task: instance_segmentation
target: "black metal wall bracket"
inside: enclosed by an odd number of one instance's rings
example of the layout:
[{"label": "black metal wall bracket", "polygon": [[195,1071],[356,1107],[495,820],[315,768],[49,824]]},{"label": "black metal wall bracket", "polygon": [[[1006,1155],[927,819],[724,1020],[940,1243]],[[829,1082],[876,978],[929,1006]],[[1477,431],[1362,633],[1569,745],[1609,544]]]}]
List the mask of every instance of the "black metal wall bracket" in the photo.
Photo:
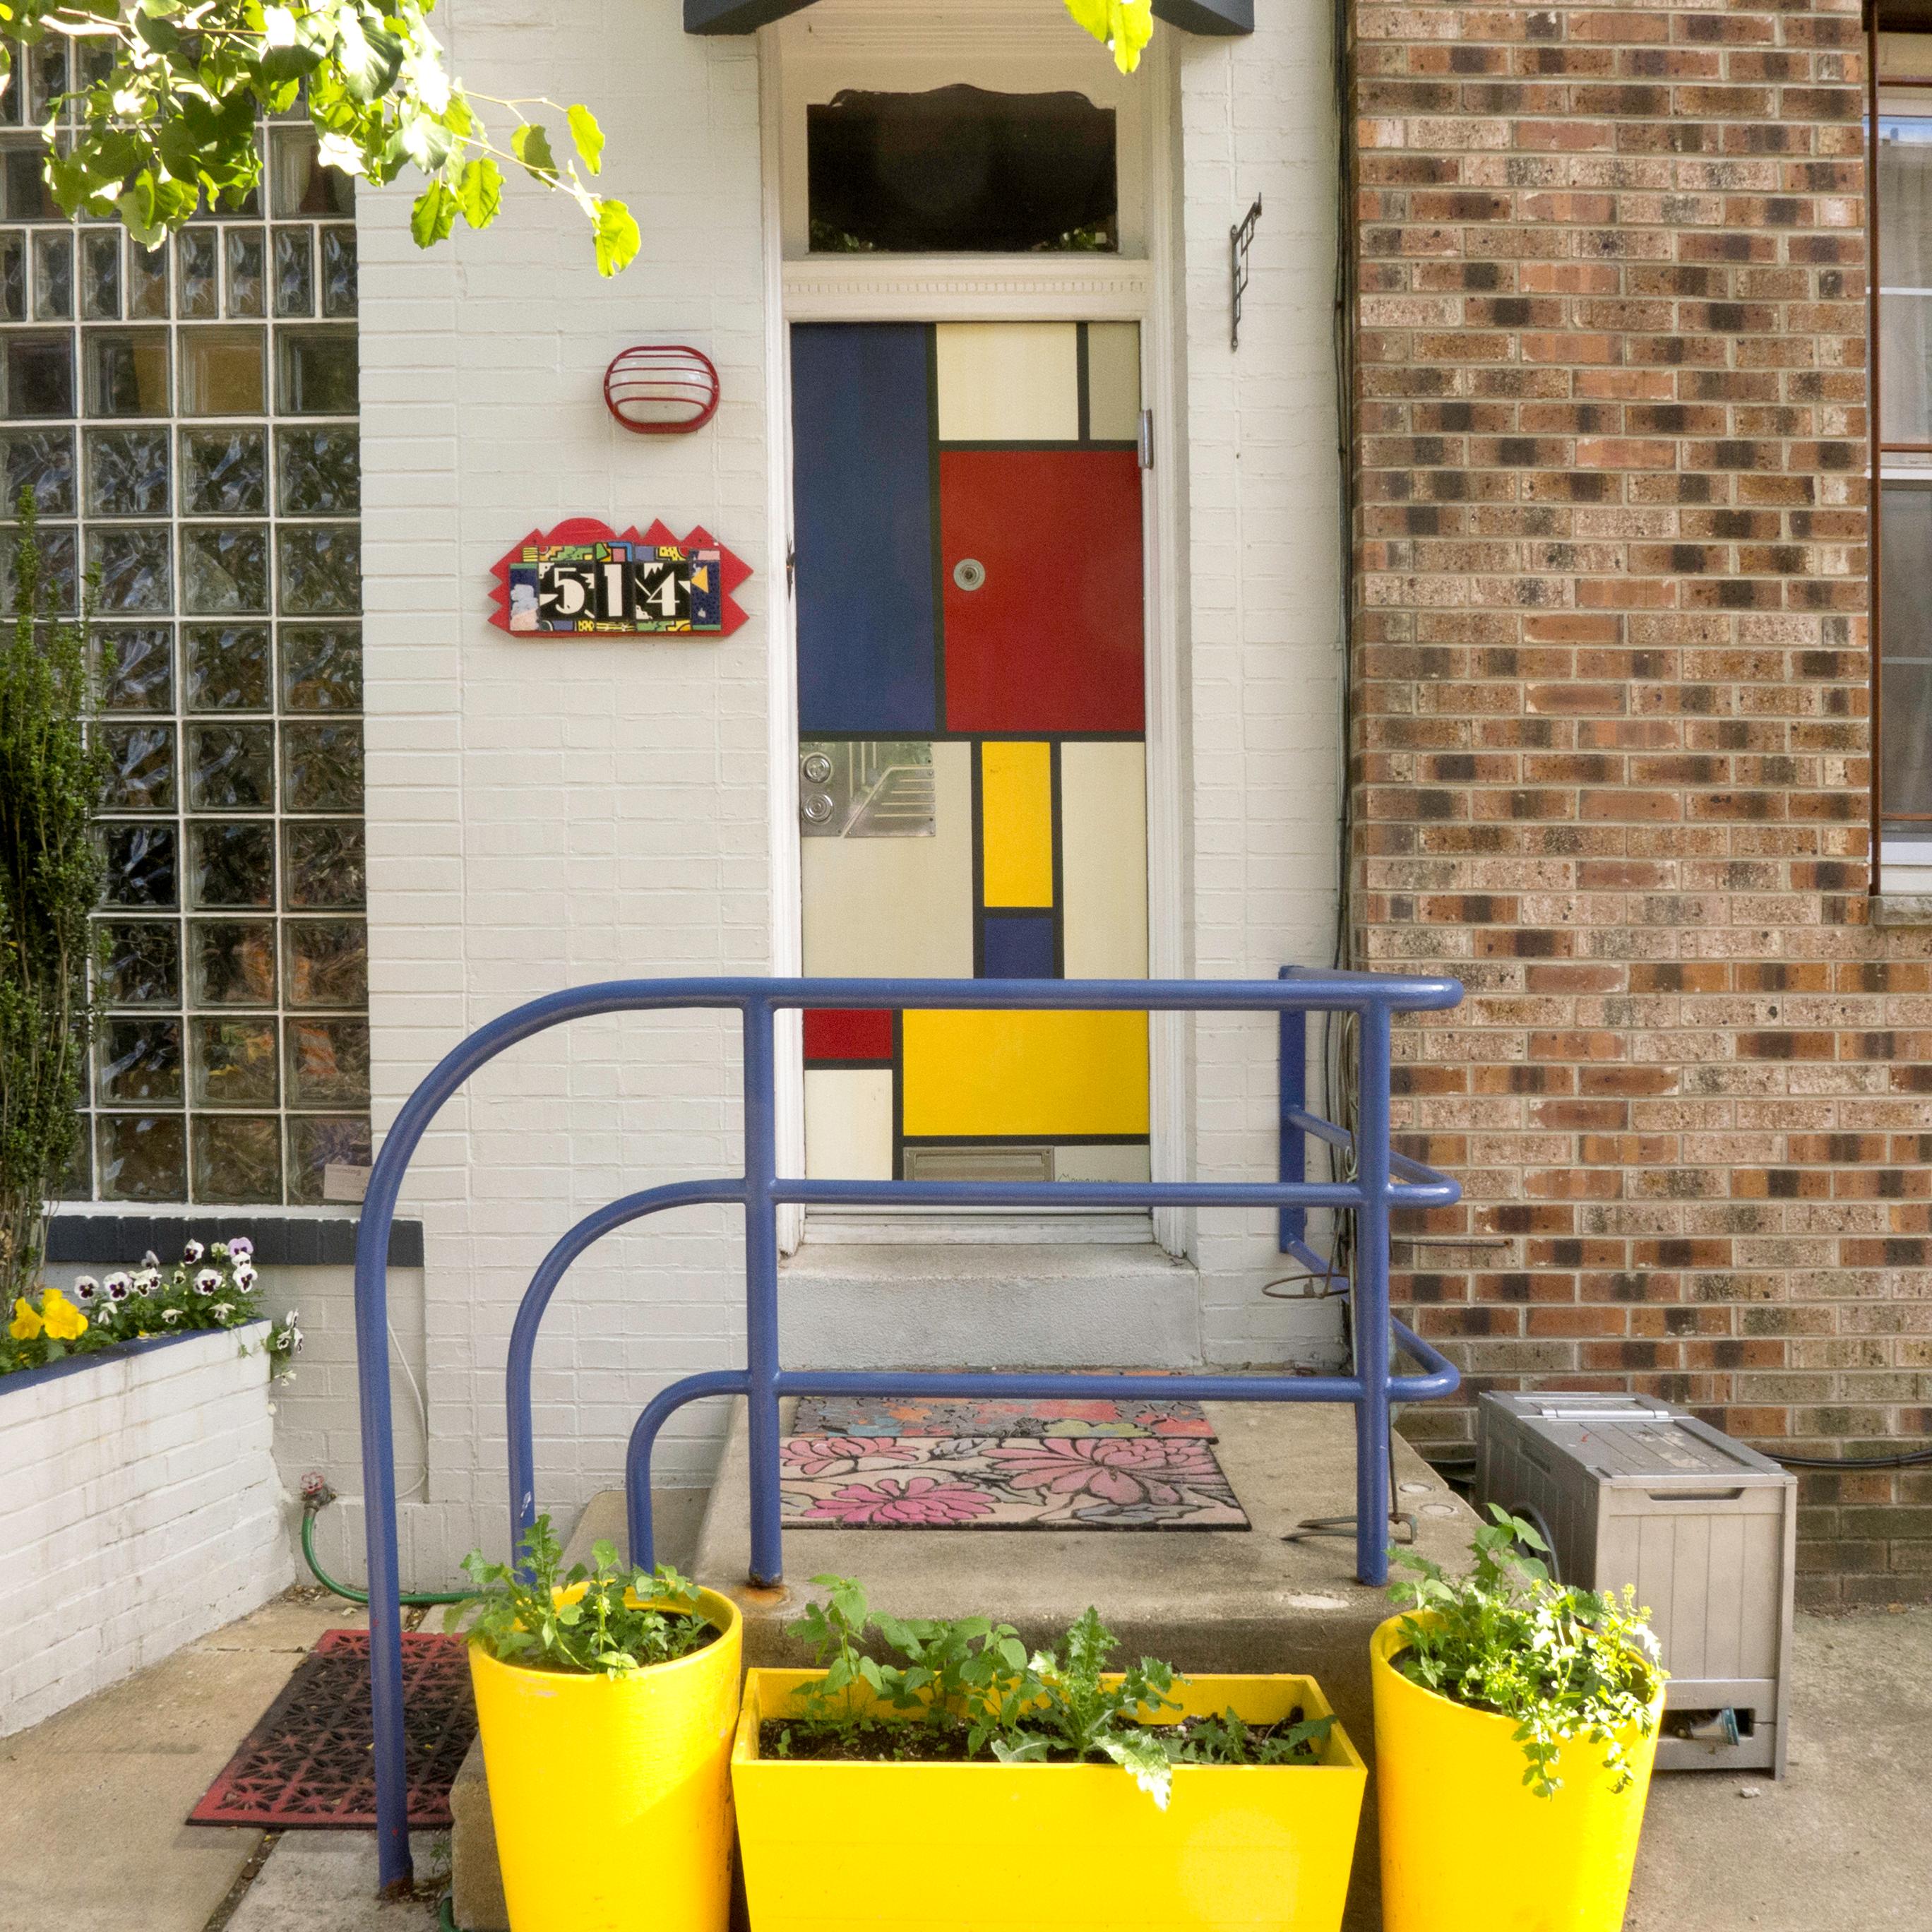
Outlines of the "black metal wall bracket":
[{"label": "black metal wall bracket", "polygon": [[1249,256],[1253,236],[1262,212],[1262,200],[1258,195],[1241,221],[1231,228],[1231,350],[1238,349],[1244,296],[1249,282]]}]

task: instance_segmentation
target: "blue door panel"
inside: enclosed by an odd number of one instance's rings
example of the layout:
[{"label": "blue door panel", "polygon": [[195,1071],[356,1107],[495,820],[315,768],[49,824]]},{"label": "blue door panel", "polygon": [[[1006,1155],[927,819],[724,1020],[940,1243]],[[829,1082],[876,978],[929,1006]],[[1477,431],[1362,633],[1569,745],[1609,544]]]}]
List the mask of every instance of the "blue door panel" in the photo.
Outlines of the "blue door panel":
[{"label": "blue door panel", "polygon": [[800,734],[926,735],[940,727],[938,619],[934,580],[935,483],[931,433],[930,329],[920,324],[796,325],[791,330],[794,467],[795,556]]},{"label": "blue door panel", "polygon": [[1061,976],[1056,960],[1054,915],[1051,909],[1022,913],[982,911],[982,950],[984,968],[979,976],[990,978],[1052,978]]}]

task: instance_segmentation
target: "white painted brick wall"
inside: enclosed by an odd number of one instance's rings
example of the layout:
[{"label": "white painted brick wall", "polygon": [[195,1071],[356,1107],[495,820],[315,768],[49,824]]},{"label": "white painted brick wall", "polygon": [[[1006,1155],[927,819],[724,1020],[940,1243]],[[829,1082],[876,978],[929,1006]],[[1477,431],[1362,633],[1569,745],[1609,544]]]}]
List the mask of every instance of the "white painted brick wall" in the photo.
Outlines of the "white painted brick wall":
[{"label": "white painted brick wall", "polygon": [[[1339,129],[1332,96],[1330,16],[1322,7],[1262,5],[1252,38],[1210,39],[1176,34],[1188,508],[1186,697],[1191,714],[1190,935],[1193,971],[1204,977],[1272,976],[1282,964],[1329,964],[1336,898],[1342,632],[1336,388],[1330,336]],[[1330,1359],[1340,1337],[1332,1308],[1263,1299],[1261,1286],[1294,1268],[1277,1255],[1272,1216],[1215,1211],[1202,1215],[1195,1252],[1202,1270],[1203,1347],[1214,1362]],[[1196,1172],[1219,1178],[1272,1179],[1276,1157],[1275,1046],[1271,1026],[1256,1016],[1197,1021],[1193,1076]],[[1230,350],[1229,230],[1259,194],[1264,206],[1252,246],[1238,350]]]},{"label": "white painted brick wall", "polygon": [[[460,0],[450,24],[454,68],[478,93],[587,100],[609,136],[602,186],[629,200],[644,232],[640,259],[622,278],[600,280],[584,223],[568,202],[513,180],[496,228],[424,255],[409,240],[404,195],[365,194],[360,226],[372,1010],[378,1131],[426,1070],[464,1034],[530,996],[610,976],[770,970],[764,621],[774,578],[766,542],[764,328],[757,53],[751,40],[687,37],[676,5],[567,0],[535,14],[488,0]],[[527,1044],[481,1075],[436,1122],[413,1165],[403,1206],[427,1223],[428,1270],[393,1288],[432,1419],[427,1494],[405,1506],[405,1574],[440,1582],[473,1543],[502,1544],[506,1510],[501,1372],[512,1316],[528,1276],[552,1241],[583,1214],[624,1191],[738,1164],[736,1042],[717,1016],[674,1015],[589,1024]],[[638,1408],[668,1379],[738,1358],[740,1234],[724,1210],[704,1208],[607,1241],[572,1270],[546,1321],[536,1380],[542,1502],[562,1516],[620,1474],[623,1440]],[[724,640],[514,640],[487,623],[490,566],[525,534],[575,514],[710,529],[754,566],[740,598],[752,620]],[[692,342],[719,367],[724,400],[711,424],[689,438],[632,436],[607,416],[599,387],[606,364],[625,346],[648,339]],[[313,1342],[284,1420],[346,1495],[358,1488],[352,1419],[329,1404],[353,1385],[344,1282],[297,1288]],[[692,1411],[663,1443],[660,1479],[707,1480],[718,1418]],[[324,1549],[361,1571],[359,1510],[333,1510]],[[399,1430],[411,1399],[397,1379]]]},{"label": "white painted brick wall", "polygon": [[[766,539],[766,391],[757,46],[749,39],[687,37],[670,0],[566,0],[535,15],[498,0],[459,0],[449,27],[454,67],[478,92],[589,99],[610,137],[604,184],[630,201],[644,231],[640,261],[620,279],[600,282],[574,212],[519,180],[495,229],[423,255],[408,240],[405,195],[365,193],[360,206],[372,1010],[378,1131],[424,1072],[467,1031],[527,997],[608,976],[770,970],[766,612],[778,585]],[[1334,915],[1340,577],[1330,316],[1336,132],[1323,11],[1269,7],[1252,40],[1172,39],[1178,129],[1186,511],[1187,764],[1186,906],[1193,970],[1214,977],[1326,961]],[[503,1540],[502,1358],[518,1298],[548,1246],[580,1215],[623,1190],[736,1166],[736,1043],[716,1017],[672,1016],[589,1024],[518,1048],[448,1106],[418,1153],[402,1206],[426,1222],[429,1265],[406,1334],[430,1410],[426,1486],[404,1509],[404,1575],[418,1586],[441,1580],[472,1544]],[[734,1214],[693,1209],[603,1244],[572,1271],[547,1321],[536,1381],[540,1502],[562,1515],[620,1474],[623,1438],[643,1402],[675,1376],[740,1359],[740,1240]],[[574,514],[707,526],[752,563],[746,626],[722,642],[514,640],[486,622],[489,566],[527,531]],[[1319,1355],[1334,1346],[1331,1312],[1259,1299],[1277,1264],[1267,1216],[1213,1214],[1200,1230],[1206,1351],[1217,1360]],[[1273,1042],[1260,1020],[1201,1027],[1192,1131],[1199,1172],[1268,1175],[1274,1163]],[[598,382],[617,350],[649,339],[692,341],[719,365],[724,400],[713,423],[690,438],[628,436],[604,412]],[[292,1396],[288,1417],[346,1492],[356,1484],[341,1360],[316,1359],[323,1390]],[[1257,191],[1266,198],[1239,356],[1227,350],[1227,230]],[[708,1479],[719,1418],[688,1410],[660,1444],[659,1480]],[[350,1504],[334,1513],[326,1548],[346,1560],[360,1530]]]},{"label": "white painted brick wall", "polygon": [[0,1737],[25,1728],[258,1606],[293,1580],[286,1500],[272,1461],[270,1388],[264,1323],[92,1362],[46,1382],[0,1378]]}]

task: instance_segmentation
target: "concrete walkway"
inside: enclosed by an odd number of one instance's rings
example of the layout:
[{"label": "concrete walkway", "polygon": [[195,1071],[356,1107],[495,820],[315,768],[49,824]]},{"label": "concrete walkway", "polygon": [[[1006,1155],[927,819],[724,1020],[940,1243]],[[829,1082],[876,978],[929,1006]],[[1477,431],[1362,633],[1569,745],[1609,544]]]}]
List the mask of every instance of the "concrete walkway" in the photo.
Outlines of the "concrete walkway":
[{"label": "concrete walkway", "polygon": [[8,1820],[6,1850],[0,1857],[0,1932],[204,1932],[264,1844],[260,1831],[186,1826],[182,1821],[324,1629],[362,1626],[361,1612],[320,1592],[292,1592],[245,1618],[190,1646],[166,1660],[0,1743],[0,1817]]},{"label": "concrete walkway", "polygon": [[[232,1832],[182,1826],[183,1818],[321,1630],[357,1621],[347,1605],[293,1594],[0,1747],[0,1814],[10,1820],[6,1851],[0,1860],[0,1932],[430,1932],[443,1846],[424,1838],[416,1845],[424,1898],[398,1906],[375,1902],[373,1841],[368,1834]],[[1798,1618],[1796,1697],[1790,1778],[1780,1786],[1760,1776],[1678,1772],[1654,1784],[1627,1932],[1919,1932],[1932,1925],[1932,1782],[1924,1759],[1932,1735],[1932,1610]]]},{"label": "concrete walkway", "polygon": [[1786,1778],[1684,1772],[1659,1776],[1653,1783],[1627,1932],[1926,1932],[1932,1920],[1932,1609],[1796,1618],[1793,1726]]}]

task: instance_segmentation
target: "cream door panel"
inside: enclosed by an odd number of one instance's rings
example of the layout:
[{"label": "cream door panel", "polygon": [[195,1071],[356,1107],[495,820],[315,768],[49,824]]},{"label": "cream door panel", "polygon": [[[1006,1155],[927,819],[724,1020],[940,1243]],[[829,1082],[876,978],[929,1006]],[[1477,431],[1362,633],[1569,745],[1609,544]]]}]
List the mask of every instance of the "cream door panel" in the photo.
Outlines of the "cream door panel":
[{"label": "cream door panel", "polygon": [[1144,747],[1142,742],[1074,741],[1061,746],[1061,818],[1064,973],[1068,978],[1141,978],[1148,974]]},{"label": "cream door panel", "polygon": [[812,976],[971,977],[974,972],[971,746],[962,741],[934,744],[934,829],[932,837],[806,838],[801,842],[803,913],[803,970]]},{"label": "cream door panel", "polygon": [[1076,441],[1079,435],[1078,326],[1072,323],[939,324],[935,329],[939,438],[943,442]]}]

